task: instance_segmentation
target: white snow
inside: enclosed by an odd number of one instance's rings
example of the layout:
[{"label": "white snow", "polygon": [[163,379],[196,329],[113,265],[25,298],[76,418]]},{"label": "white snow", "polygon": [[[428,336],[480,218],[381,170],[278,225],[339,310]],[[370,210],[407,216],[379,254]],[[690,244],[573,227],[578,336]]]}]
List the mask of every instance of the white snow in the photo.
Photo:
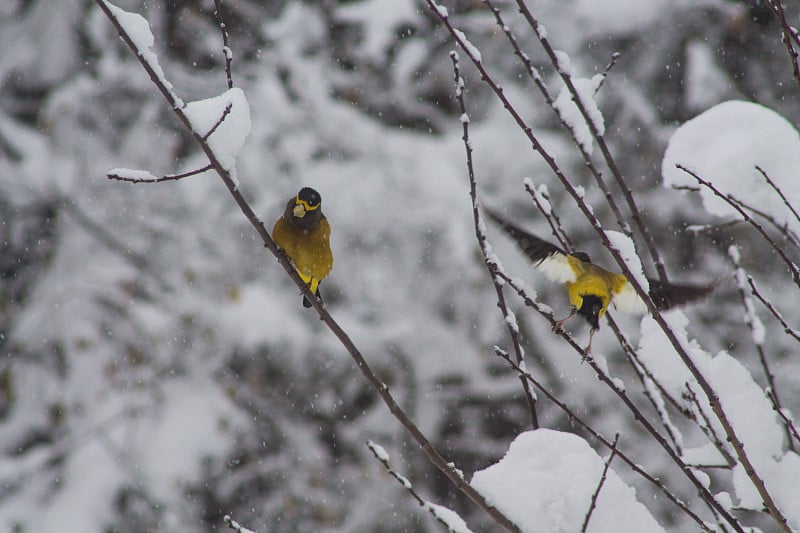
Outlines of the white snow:
[{"label": "white snow", "polygon": [[730,79],[719,66],[714,57],[715,53],[707,43],[696,38],[686,44],[686,67],[684,80],[686,104],[692,111],[704,110],[723,100],[725,95],[732,92],[732,83]]},{"label": "white snow", "polygon": [[649,25],[658,23],[662,19],[664,10],[670,7],[670,0],[652,0],[642,1],[620,0],[604,0],[600,3],[596,0],[576,0],[572,6],[577,23],[588,36],[597,35],[614,35],[622,37],[628,34],[638,32]]},{"label": "white snow", "polygon": [[[569,126],[583,150],[590,154],[592,153],[594,137],[588,124],[575,102],[569,90],[565,84],[554,102],[554,106],[562,120]],[[603,116],[595,100],[594,96],[603,79],[602,75],[598,74],[589,79],[573,77],[572,81],[578,98],[589,116],[592,124],[600,136],[605,133],[605,124]],[[567,71],[569,67],[560,66],[561,70]],[[562,60],[559,60],[559,65],[562,65]]]},{"label": "white snow", "polygon": [[[762,168],[788,199],[796,204],[800,198],[800,183],[795,172],[800,166],[800,134],[784,117],[761,105],[742,101],[726,101],[704,112],[680,126],[670,140],[662,162],[662,173],[665,186],[699,186],[692,176],[676,168],[676,164],[681,164],[712,184],[724,194],[728,194],[773,216],[779,224],[787,224],[793,231],[800,231],[800,225],[755,167]],[[730,206],[705,187],[700,187],[704,208],[710,213],[723,217],[741,217]]]},{"label": "white snow", "polygon": [[157,55],[153,52],[153,46],[155,40],[147,20],[139,14],[125,11],[106,0],[103,0],[120,25],[127,34],[136,48],[140,57],[153,71],[159,80],[166,88],[169,91],[172,101],[177,108],[183,107],[183,101],[172,91],[173,85],[166,78],[163,70],[159,63]]},{"label": "white snow", "polygon": [[[204,137],[218,124],[209,137],[207,142],[224,168],[230,172],[234,171],[238,155],[250,132],[251,124],[249,105],[243,91],[239,88],[235,87],[218,96],[202,100],[190,102],[185,106],[184,111],[191,124],[193,129],[199,136]],[[231,105],[229,112],[225,116],[225,109]]]},{"label": "white snow", "polygon": [[461,42],[465,50],[472,58],[476,62],[480,63],[482,58],[480,50],[474,45],[470,41],[462,31],[458,29],[454,29],[454,33]]},{"label": "white snow", "polygon": [[[764,392],[741,363],[723,351],[714,356],[708,353],[694,340],[690,340],[686,331],[688,320],[681,311],[673,310],[663,315],[698,369],[718,396],[720,404],[757,472],[794,526],[800,525],[800,509],[796,505],[796,490],[790,481],[800,475],[800,461],[796,453],[783,450],[783,430]],[[642,333],[638,351],[641,361],[674,398],[681,398],[687,408],[696,410],[695,406],[683,397],[688,384],[696,396],[702,409],[711,420],[716,434],[724,438],[725,433],[700,386],[684,364],[679,359],[673,348],[653,318],[647,315],[642,321]],[[739,506],[759,510],[763,503],[754,486],[739,464],[735,469],[733,479]],[[685,450],[687,460],[722,464],[722,458],[714,459],[714,452],[706,444],[702,450]],[[727,445],[729,453],[735,457],[734,449]]]},{"label": "white snow", "polygon": [[152,181],[158,178],[148,171],[136,169],[122,168],[115,168],[108,171],[108,174],[118,176],[124,179],[144,181]]},{"label": "white snow", "polygon": [[472,531],[457,513],[446,507],[430,502],[426,502],[425,506],[440,520],[446,524],[450,533],[472,533]]},{"label": "white snow", "polygon": [[[573,434],[544,429],[519,434],[510,445],[506,454],[500,461],[474,474],[470,484],[526,533],[565,533],[579,531],[589,508],[592,495],[598,485],[604,466],[604,460],[582,439]],[[647,533],[663,531],[644,505],[636,500],[636,491],[624,483],[616,474],[612,463],[597,501],[597,505],[591,517],[589,531],[596,533]]]},{"label": "white snow", "polygon": [[365,54],[374,58],[382,58],[388,48],[396,39],[395,32],[401,27],[414,21],[416,17],[418,8],[414,2],[409,2],[393,0],[366,0],[362,1],[342,4],[335,12],[343,20],[353,24],[363,24],[364,32],[364,43],[362,47]]}]

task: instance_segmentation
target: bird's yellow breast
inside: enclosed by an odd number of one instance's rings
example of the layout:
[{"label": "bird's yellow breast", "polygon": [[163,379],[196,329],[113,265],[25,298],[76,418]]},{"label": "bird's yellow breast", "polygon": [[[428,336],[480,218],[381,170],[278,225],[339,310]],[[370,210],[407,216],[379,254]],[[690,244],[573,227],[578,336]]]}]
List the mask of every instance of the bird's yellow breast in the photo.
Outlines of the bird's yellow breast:
[{"label": "bird's yellow breast", "polygon": [[618,291],[619,277],[625,282],[625,277],[607,271],[593,264],[584,262],[572,256],[568,256],[567,260],[576,277],[575,282],[567,282],[568,295],[570,304],[579,310],[583,304],[583,297],[587,295],[597,296],[601,301],[602,306],[597,318],[601,318],[606,311],[614,293]]},{"label": "bird's yellow breast", "polygon": [[331,271],[333,264],[333,257],[330,245],[330,225],[324,216],[315,228],[306,231],[289,225],[282,216],[276,222],[273,228],[272,235],[273,240],[283,249],[290,258],[301,275],[318,280],[325,278]]}]

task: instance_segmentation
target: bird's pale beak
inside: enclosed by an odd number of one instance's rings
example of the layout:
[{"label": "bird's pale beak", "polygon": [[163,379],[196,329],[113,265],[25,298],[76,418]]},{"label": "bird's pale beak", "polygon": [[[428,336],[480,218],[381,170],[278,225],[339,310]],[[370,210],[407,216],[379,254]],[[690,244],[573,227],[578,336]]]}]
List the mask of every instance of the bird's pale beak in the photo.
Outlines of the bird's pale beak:
[{"label": "bird's pale beak", "polygon": [[301,218],[305,217],[306,211],[305,207],[301,204],[298,204],[294,206],[293,211],[293,215],[296,217]]}]

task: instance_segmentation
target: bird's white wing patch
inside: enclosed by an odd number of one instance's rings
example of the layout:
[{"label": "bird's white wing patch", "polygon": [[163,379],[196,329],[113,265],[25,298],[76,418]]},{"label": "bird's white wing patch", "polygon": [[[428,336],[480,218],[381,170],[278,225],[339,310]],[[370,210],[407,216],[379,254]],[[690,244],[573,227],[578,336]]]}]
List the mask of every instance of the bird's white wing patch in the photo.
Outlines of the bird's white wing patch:
[{"label": "bird's white wing patch", "polygon": [[615,293],[612,298],[612,302],[617,310],[627,313],[636,314],[642,314],[647,312],[647,307],[644,301],[639,296],[636,291],[630,283],[626,281],[619,292]]},{"label": "bird's white wing patch", "polygon": [[568,262],[568,256],[564,254],[556,252],[548,256],[536,265],[537,270],[541,271],[549,280],[558,283],[574,283],[577,279],[576,274]]}]

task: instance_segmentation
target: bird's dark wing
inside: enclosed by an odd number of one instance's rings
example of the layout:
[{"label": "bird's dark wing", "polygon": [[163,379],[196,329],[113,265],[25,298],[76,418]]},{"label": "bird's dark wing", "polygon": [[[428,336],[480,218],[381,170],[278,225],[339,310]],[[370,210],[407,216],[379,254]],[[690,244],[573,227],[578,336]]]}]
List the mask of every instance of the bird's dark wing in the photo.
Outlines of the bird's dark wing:
[{"label": "bird's dark wing", "polygon": [[509,236],[515,240],[523,252],[533,263],[536,268],[542,272],[552,281],[559,283],[574,282],[577,278],[576,273],[567,260],[568,254],[557,246],[538,237],[524,230],[518,226],[510,222],[491,210],[483,207],[491,220],[498,224]]},{"label": "bird's dark wing", "polygon": [[649,295],[658,309],[665,310],[685,304],[704,297],[711,293],[715,289],[715,285],[703,286],[678,285],[667,283],[663,283],[657,280],[647,278],[650,285]]}]

